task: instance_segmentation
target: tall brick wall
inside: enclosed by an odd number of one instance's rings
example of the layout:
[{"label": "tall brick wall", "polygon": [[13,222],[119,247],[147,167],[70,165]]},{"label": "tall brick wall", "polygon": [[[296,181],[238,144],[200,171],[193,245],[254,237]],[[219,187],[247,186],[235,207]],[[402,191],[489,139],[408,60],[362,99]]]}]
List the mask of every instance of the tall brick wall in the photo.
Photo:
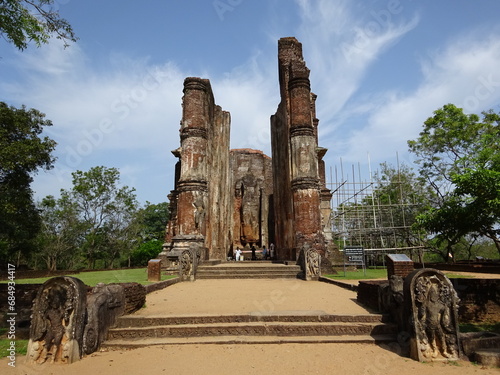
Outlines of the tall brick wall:
[{"label": "tall brick wall", "polygon": [[303,59],[302,46],[295,38],[281,38],[278,43],[278,58],[281,99],[277,112],[271,119],[271,129],[273,158],[274,198],[276,229],[277,254],[279,259],[296,260],[300,249],[306,244],[318,250],[325,256],[326,246],[324,229],[328,224],[328,220],[321,216],[330,214],[324,202],[331,198],[324,182],[324,165],[320,161],[326,151],[318,149],[317,128],[319,121],[316,117],[315,102],[317,96],[311,93],[308,69]]},{"label": "tall brick wall", "polygon": [[233,229],[231,217],[233,204],[233,198],[231,193],[232,179],[232,174],[230,168],[230,116],[229,112],[223,111],[218,105],[214,109],[214,118],[213,125],[209,127],[208,158],[207,162],[209,170],[207,172],[208,176],[209,202],[207,209],[207,227],[205,244],[209,251],[209,259],[225,259],[233,236]]},{"label": "tall brick wall", "polygon": [[194,244],[205,249],[204,259],[225,259],[232,236],[231,214],[232,210],[232,200],[230,194],[229,149],[230,127],[230,115],[216,105],[209,80],[195,77],[187,77],[184,82],[184,95],[182,101],[183,111],[180,130],[181,146],[172,153],[180,159],[176,167],[175,188],[169,196],[171,204],[171,216],[167,227],[165,251],[159,256],[167,256],[169,252],[179,254]]},{"label": "tall brick wall", "polygon": [[271,118],[272,166],[273,174],[273,199],[275,218],[275,243],[278,259],[292,259],[295,257],[294,248],[294,227],[293,204],[290,173],[280,173],[278,176],[275,171],[290,171],[290,160],[288,114],[285,104],[281,102],[276,113]]}]

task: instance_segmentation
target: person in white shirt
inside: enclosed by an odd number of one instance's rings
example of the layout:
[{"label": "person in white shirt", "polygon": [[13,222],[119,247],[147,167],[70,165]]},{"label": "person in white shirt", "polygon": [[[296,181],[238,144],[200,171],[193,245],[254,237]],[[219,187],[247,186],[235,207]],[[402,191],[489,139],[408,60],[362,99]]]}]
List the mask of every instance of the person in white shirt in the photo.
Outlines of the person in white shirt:
[{"label": "person in white shirt", "polygon": [[235,253],[235,260],[238,261],[243,260],[242,257],[242,253],[240,249],[238,247]]}]

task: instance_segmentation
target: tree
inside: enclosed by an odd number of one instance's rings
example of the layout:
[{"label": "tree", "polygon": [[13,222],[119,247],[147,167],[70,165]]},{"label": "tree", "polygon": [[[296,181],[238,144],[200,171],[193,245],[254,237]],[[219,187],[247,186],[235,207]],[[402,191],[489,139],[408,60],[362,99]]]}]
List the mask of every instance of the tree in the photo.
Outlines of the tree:
[{"label": "tree", "polygon": [[461,204],[460,200],[450,197],[443,201],[442,205],[438,208],[431,208],[426,212],[418,216],[416,222],[416,228],[423,228],[429,232],[437,234],[434,240],[429,243],[429,249],[433,252],[439,254],[444,261],[455,260],[455,246],[461,242],[461,241],[468,232],[468,225],[467,221],[461,221],[460,218],[464,218],[465,213]]},{"label": "tree", "polygon": [[165,234],[165,230],[169,216],[169,205],[166,201],[155,205],[147,201],[145,206],[137,211],[135,220],[138,227],[139,240],[136,247],[129,253],[128,260],[129,266],[145,266],[149,260],[155,258],[162,250],[162,246],[164,242]]},{"label": "tree", "polygon": [[146,202],[145,207],[139,211],[140,220],[142,224],[141,236],[144,242],[151,240],[156,240],[163,241],[165,236],[165,230],[169,217],[169,205],[166,201],[158,204],[153,204],[149,202]]},{"label": "tree", "polygon": [[452,176],[463,171],[471,165],[471,151],[474,152],[478,141],[485,129],[476,114],[465,115],[462,109],[451,104],[447,104],[434,112],[434,116],[427,119],[424,123],[424,128],[420,133],[418,139],[408,141],[409,148],[418,158],[415,162],[420,165],[419,171],[421,176],[427,180],[434,188],[439,199],[445,198],[453,189]]},{"label": "tree", "polygon": [[104,259],[106,267],[113,267],[113,263],[119,256],[123,252],[133,245],[133,241],[137,236],[137,232],[132,225],[137,211],[137,203],[134,189],[125,186],[119,187],[119,171],[115,168],[108,168],[101,166],[92,168],[88,172],[77,171],[73,173],[73,188],[69,191],[61,190],[61,197],[71,202],[77,211],[84,233],[84,239],[82,245],[82,250],[86,257],[88,268],[94,268],[96,259]]},{"label": "tree", "polygon": [[39,252],[37,251],[36,256],[45,262],[47,269],[52,271],[57,269],[61,265],[67,269],[73,268],[79,256],[79,246],[82,236],[82,227],[78,219],[78,214],[74,205],[66,198],[56,199],[52,196],[46,196],[38,205],[42,220],[42,229],[38,237]]},{"label": "tree", "polygon": [[0,247],[1,255],[4,260],[11,259],[16,254],[26,253],[33,249],[33,240],[36,236],[40,228],[40,218],[33,201],[33,193],[30,186],[33,180],[32,176],[40,168],[49,170],[52,166],[55,159],[51,154],[57,144],[48,137],[39,137],[45,127],[53,124],[44,118],[44,114],[34,109],[27,110],[23,105],[19,110],[0,101]]},{"label": "tree", "polygon": [[466,171],[463,175],[458,175],[454,177],[454,181],[457,187],[454,194],[462,199],[465,214],[460,219],[467,217],[469,227],[468,233],[475,232],[485,236],[491,239],[500,255],[500,230],[499,226],[500,220],[500,170],[491,170],[482,169]]},{"label": "tree", "polygon": [[447,243],[447,254],[453,255],[453,247],[458,244],[463,236],[474,233],[491,238],[500,253],[499,225],[500,221],[500,191],[499,187],[500,169],[500,149],[498,141],[500,137],[500,116],[491,111],[482,113],[483,117],[473,114],[464,114],[462,109],[449,104],[434,112],[434,116],[425,121],[424,128],[417,140],[408,142],[411,151],[419,157],[420,173],[435,189],[437,199],[430,210],[419,217],[419,226],[437,234],[439,238]]},{"label": "tree", "polygon": [[50,37],[55,35],[57,38],[63,40],[66,47],[70,41],[75,42],[77,39],[70,25],[65,19],[61,18],[58,11],[54,9],[54,0],[0,0],[0,35],[9,42],[14,44],[19,50],[23,50],[27,48],[29,42],[33,41],[38,46],[49,42]]},{"label": "tree", "polygon": [[158,239],[153,239],[142,243],[135,249],[131,252],[130,257],[130,266],[146,266],[149,260],[154,258],[158,256],[158,255],[162,250],[163,241],[157,240]]}]

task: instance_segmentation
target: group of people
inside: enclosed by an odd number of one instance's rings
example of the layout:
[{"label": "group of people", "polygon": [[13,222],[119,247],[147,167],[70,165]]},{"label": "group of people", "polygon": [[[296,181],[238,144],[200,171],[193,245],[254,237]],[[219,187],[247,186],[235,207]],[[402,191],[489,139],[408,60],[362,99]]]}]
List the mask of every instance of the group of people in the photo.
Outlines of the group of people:
[{"label": "group of people", "polygon": [[[265,245],[264,247],[263,245],[262,252],[262,260],[274,260],[275,258],[275,247],[273,243],[271,243],[268,250]],[[237,261],[243,261],[244,259],[243,253],[241,249],[238,246],[234,254],[234,260]],[[256,252],[257,250],[254,244],[251,247],[251,259],[253,260],[257,260]],[[232,260],[232,257],[228,257],[231,258]]]}]

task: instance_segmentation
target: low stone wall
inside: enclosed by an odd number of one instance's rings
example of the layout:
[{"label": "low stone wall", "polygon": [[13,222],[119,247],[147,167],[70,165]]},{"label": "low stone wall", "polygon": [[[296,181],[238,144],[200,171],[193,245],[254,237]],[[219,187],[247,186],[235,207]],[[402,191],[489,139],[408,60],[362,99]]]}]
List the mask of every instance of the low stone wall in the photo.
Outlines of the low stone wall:
[{"label": "low stone wall", "polygon": [[[470,262],[444,263],[425,263],[425,268],[432,268],[444,271],[459,272],[489,273],[492,274],[500,274],[500,262]],[[421,263],[414,263],[415,269],[424,267]]]},{"label": "low stone wall", "polygon": [[357,301],[367,307],[377,312],[382,312],[381,300],[382,298],[382,287],[389,284],[387,280],[374,280],[372,281],[360,281],[358,285],[357,294]]},{"label": "low stone wall", "polygon": [[181,281],[181,279],[179,278],[173,278],[175,279],[171,279],[163,281],[158,282],[148,285],[145,286],[146,293],[148,294],[155,291],[163,289],[169,286],[177,283]]},{"label": "low stone wall", "polygon": [[[33,302],[39,289],[44,284],[16,284],[15,288],[15,292],[16,325],[17,331],[19,334],[20,338],[28,338],[26,336],[30,326]],[[122,283],[116,285],[120,285],[124,288],[125,296],[125,314],[130,314],[140,309],[145,303],[146,294],[148,293],[143,285],[136,283]],[[0,284],[0,301],[8,301],[8,284]],[[5,316],[8,311],[8,303],[0,304],[0,317]],[[7,327],[6,319],[0,320],[0,327]],[[93,288],[88,286],[89,294]]]},{"label": "low stone wall", "polygon": [[111,284],[112,285],[120,285],[124,288],[125,301],[124,314],[131,314],[136,311],[142,308],[146,301],[146,296],[147,292],[145,286],[138,283],[132,282],[127,283]]},{"label": "low stone wall", "polygon": [[320,276],[319,279],[319,281],[335,285],[343,288],[346,289],[354,291],[358,291],[358,286],[344,282],[336,280],[326,277]]},{"label": "low stone wall", "polygon": [[495,323],[500,321],[500,279],[450,279],[460,299],[459,312],[459,318],[462,323],[468,322],[472,323],[474,322]]},{"label": "low stone wall", "polygon": [[[460,299],[459,308],[459,319],[460,323],[488,323],[500,321],[500,279],[468,279],[459,278],[455,279],[450,279]],[[383,312],[381,302],[383,298],[383,287],[388,285],[388,281],[360,281],[358,286],[357,297],[358,302],[369,308],[379,312]]]}]

